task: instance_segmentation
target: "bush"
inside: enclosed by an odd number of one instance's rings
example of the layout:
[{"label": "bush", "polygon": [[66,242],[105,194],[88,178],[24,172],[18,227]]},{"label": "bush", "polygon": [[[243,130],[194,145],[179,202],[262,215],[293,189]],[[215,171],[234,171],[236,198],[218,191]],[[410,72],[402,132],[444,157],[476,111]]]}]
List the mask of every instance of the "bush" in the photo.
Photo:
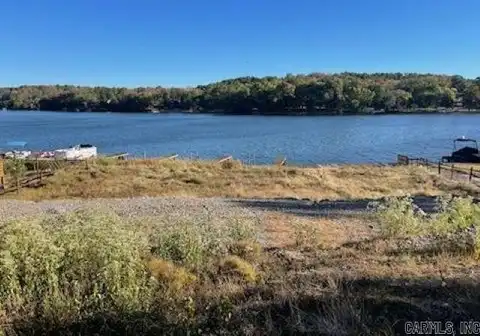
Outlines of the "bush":
[{"label": "bush", "polygon": [[450,197],[441,199],[440,213],[433,218],[430,231],[440,234],[445,234],[468,228],[473,226],[478,227],[480,224],[480,206],[473,203],[473,199],[471,197],[461,198],[457,197],[455,198]]},{"label": "bush", "polygon": [[221,162],[221,168],[226,170],[237,169],[241,168],[242,166],[242,165],[241,161],[235,160],[231,159],[233,160],[228,160]]},{"label": "bush", "polygon": [[74,317],[79,318],[99,312],[118,311],[127,312],[149,309],[151,293],[156,286],[150,278],[142,256],[147,252],[146,239],[132,230],[125,229],[117,217],[90,213],[77,212],[70,214],[46,218],[42,220],[25,220],[11,222],[0,228],[0,301],[7,316],[26,315],[51,319],[58,321]]},{"label": "bush", "polygon": [[377,205],[377,214],[383,234],[390,236],[429,235],[435,235],[442,236],[472,227],[480,227],[480,206],[474,203],[472,198],[448,197],[440,198],[439,201],[438,213],[428,216],[420,209],[415,205],[410,197],[406,197],[398,199],[394,198],[387,201],[385,204]]},{"label": "bush", "polygon": [[244,240],[255,241],[255,235],[253,223],[245,219],[236,219],[231,221],[226,228],[224,225],[218,225],[214,220],[199,218],[198,221],[173,221],[164,225],[154,240],[153,254],[163,259],[172,261],[186,267],[194,268],[199,266],[209,258],[225,255],[236,242]]},{"label": "bush", "polygon": [[[198,276],[211,286],[210,270],[218,270],[218,257],[226,255],[240,239],[254,243],[253,223],[245,219],[222,222],[215,219],[199,219],[195,222],[171,220],[165,225],[155,227],[155,237],[149,242],[146,230],[142,230],[114,214],[92,211],[77,211],[70,213],[0,223],[0,325],[11,325],[14,330],[37,330],[41,333],[82,324],[96,317],[111,319],[106,324],[119,322],[128,324],[128,318],[136,316],[155,316],[156,321],[149,325],[159,324],[166,327],[171,324],[176,329],[188,328],[195,323],[196,296],[199,286],[189,286],[196,283],[197,277],[186,268],[176,264],[171,260],[178,260],[181,264],[199,268],[203,272]],[[223,264],[225,270],[250,282],[257,278],[254,267],[239,257],[228,257]],[[153,241],[157,255],[164,255],[169,258],[161,259],[151,255]]]},{"label": "bush", "polygon": [[377,216],[379,220],[382,233],[387,236],[397,236],[414,235],[422,233],[423,228],[422,227],[425,219],[425,215],[413,202],[412,197],[405,197],[401,198],[390,198],[383,204],[376,204],[376,208]]}]

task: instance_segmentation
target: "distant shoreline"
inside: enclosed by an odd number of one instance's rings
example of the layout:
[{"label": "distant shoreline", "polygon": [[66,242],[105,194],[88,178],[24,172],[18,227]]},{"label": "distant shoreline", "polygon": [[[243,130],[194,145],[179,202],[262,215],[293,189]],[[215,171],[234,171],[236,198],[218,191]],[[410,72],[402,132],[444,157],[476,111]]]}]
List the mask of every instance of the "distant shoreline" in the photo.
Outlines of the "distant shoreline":
[{"label": "distant shoreline", "polygon": [[248,112],[211,111],[205,111],[197,110],[193,111],[179,110],[171,109],[173,110],[149,111],[125,111],[93,110],[71,111],[73,110],[43,110],[21,109],[17,109],[13,110],[0,110],[0,113],[5,112],[41,112],[64,113],[94,113],[137,114],[173,114],[171,113],[179,114],[202,115],[237,116],[295,116],[299,117],[306,116],[351,116],[398,115],[455,115],[476,114],[480,114],[480,109],[438,110],[422,109],[393,111],[344,111],[340,112],[330,111],[307,111],[297,112],[293,111],[277,112],[264,112],[260,111]]},{"label": "distant shoreline", "polygon": [[177,88],[149,87],[126,88],[114,87],[97,87],[66,85],[28,85],[0,88],[0,109],[21,110],[107,112],[142,112],[161,113],[172,112],[235,115],[285,115],[289,116],[316,115],[368,115],[436,113],[480,113],[480,79],[469,79],[458,76],[406,73],[348,73],[332,74],[312,73],[294,75],[290,74],[283,77],[241,77],[224,80],[194,87]]}]

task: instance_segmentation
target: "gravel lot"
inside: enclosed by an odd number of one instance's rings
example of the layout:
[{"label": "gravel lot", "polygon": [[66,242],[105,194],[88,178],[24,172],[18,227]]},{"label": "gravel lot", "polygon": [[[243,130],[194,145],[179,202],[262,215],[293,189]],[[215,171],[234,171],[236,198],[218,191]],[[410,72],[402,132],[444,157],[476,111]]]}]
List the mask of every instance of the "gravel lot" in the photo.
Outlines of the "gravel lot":
[{"label": "gravel lot", "polygon": [[214,218],[251,217],[258,217],[260,211],[246,208],[232,202],[220,199],[210,198],[164,197],[140,197],[128,199],[104,199],[82,200],[53,200],[37,202],[12,200],[0,200],[0,220],[8,220],[21,217],[45,214],[60,213],[72,211],[79,209],[88,209],[109,210],[114,212],[123,217],[135,217],[168,216],[192,218],[200,216],[210,216]]},{"label": "gravel lot", "polygon": [[[346,216],[354,216],[366,213],[372,200],[330,201],[313,202],[308,200],[280,199],[232,199],[185,197],[138,197],[127,199],[103,199],[81,200],[53,200],[37,202],[12,200],[0,200],[0,220],[6,220],[26,216],[53,213],[61,213],[81,209],[106,209],[114,212],[123,217],[149,217],[154,216],[195,218],[199,216],[209,216],[217,219],[237,217],[258,217],[266,211],[278,211],[295,215],[312,217]],[[414,202],[426,212],[431,212],[435,211],[436,202],[434,197],[419,196],[414,198]]]}]

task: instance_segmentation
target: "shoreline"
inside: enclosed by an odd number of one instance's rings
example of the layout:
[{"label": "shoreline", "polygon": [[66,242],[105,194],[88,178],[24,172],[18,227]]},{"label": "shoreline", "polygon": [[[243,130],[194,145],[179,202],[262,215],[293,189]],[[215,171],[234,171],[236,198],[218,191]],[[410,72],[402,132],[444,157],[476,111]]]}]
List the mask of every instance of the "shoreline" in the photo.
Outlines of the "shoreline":
[{"label": "shoreline", "polygon": [[102,113],[107,114],[111,113],[120,114],[157,114],[161,115],[168,114],[206,115],[221,116],[254,116],[267,117],[272,116],[277,117],[281,116],[292,117],[304,117],[339,116],[379,116],[402,115],[467,115],[480,114],[480,110],[476,109],[468,110],[444,111],[434,110],[436,111],[428,110],[396,111],[390,111],[386,112],[382,111],[354,112],[346,111],[340,112],[284,112],[253,112],[249,113],[245,112],[241,113],[234,113],[223,111],[196,111],[174,110],[164,110],[152,112],[148,111],[113,111],[108,110],[98,111],[93,110],[87,111],[51,110],[14,109],[16,110],[6,110],[0,111],[0,113],[11,112],[40,112],[63,113]]}]

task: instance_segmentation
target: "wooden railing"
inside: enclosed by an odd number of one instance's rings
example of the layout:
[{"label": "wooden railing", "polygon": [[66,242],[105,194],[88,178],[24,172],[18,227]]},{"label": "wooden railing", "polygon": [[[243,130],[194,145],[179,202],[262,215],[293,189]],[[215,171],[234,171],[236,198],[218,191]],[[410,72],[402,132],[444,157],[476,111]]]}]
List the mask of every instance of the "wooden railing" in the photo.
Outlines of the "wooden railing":
[{"label": "wooden railing", "polygon": [[450,178],[453,179],[456,174],[462,176],[467,179],[471,182],[475,178],[480,179],[480,165],[476,166],[466,163],[462,164],[458,163],[447,164],[441,161],[436,162],[430,160],[426,158],[413,158],[403,155],[397,155],[397,165],[418,165],[427,166],[436,169],[439,175],[445,174],[445,173],[449,174]]}]

